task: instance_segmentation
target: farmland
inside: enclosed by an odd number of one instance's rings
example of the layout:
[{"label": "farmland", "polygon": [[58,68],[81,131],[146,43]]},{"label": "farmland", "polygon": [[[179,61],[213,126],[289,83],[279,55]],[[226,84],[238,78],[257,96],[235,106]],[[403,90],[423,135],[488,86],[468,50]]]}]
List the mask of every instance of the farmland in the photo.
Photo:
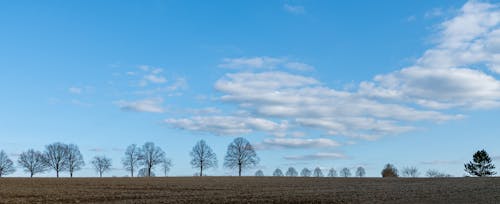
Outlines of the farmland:
[{"label": "farmland", "polygon": [[63,178],[59,179],[51,178],[0,178],[0,203],[235,203],[239,202],[250,203],[385,203],[495,203],[500,202],[500,178],[393,178],[389,179],[375,178],[339,178],[241,177],[170,177],[166,178]]}]

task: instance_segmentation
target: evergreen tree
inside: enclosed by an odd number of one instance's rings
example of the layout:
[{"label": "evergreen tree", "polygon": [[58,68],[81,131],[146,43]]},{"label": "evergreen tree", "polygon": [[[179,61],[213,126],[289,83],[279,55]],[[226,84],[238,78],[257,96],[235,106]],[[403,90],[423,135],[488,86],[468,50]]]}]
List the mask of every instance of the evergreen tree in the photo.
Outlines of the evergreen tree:
[{"label": "evergreen tree", "polygon": [[494,172],[495,166],[491,163],[492,161],[487,152],[483,149],[484,150],[478,151],[473,155],[473,160],[468,163],[464,164],[465,168],[465,171],[471,175],[480,177],[487,176],[491,176],[496,174],[495,170]]}]

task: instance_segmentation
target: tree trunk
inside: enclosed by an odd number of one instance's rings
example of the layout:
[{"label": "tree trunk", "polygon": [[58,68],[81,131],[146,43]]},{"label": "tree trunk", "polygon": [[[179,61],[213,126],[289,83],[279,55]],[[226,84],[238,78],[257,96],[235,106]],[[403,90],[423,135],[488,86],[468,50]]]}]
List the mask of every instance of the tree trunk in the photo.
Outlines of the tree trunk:
[{"label": "tree trunk", "polygon": [[239,167],[239,176],[241,176],[242,168],[240,164]]},{"label": "tree trunk", "polygon": [[98,172],[100,173],[100,178],[102,178],[102,172]]},{"label": "tree trunk", "polygon": [[200,169],[200,177],[203,176],[203,166],[201,166]]},{"label": "tree trunk", "polygon": [[59,170],[56,170],[56,178],[59,178]]},{"label": "tree trunk", "polygon": [[134,171],[132,166],[131,171],[131,177],[134,177]]},{"label": "tree trunk", "polygon": [[34,177],[33,176],[33,172],[30,172],[30,178]]},{"label": "tree trunk", "polygon": [[73,176],[73,172],[71,170],[70,174],[70,178],[74,177]]}]

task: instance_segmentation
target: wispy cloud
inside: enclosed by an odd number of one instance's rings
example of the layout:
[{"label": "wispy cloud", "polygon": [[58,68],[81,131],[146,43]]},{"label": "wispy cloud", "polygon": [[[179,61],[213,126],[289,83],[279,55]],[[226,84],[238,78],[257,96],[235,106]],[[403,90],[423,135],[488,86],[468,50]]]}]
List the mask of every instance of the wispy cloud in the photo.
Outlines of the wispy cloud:
[{"label": "wispy cloud", "polygon": [[257,131],[264,131],[278,136],[285,135],[284,131],[288,128],[288,123],[285,121],[279,123],[266,119],[249,117],[229,116],[196,116],[196,117],[180,119],[166,119],[165,123],[175,128],[198,132],[206,132],[217,135],[237,135],[248,134]]},{"label": "wispy cloud", "polygon": [[74,94],[81,94],[83,90],[82,88],[76,87],[71,87],[67,90],[71,93]]},{"label": "wispy cloud", "polygon": [[260,149],[269,149],[284,148],[291,149],[318,148],[331,148],[340,146],[340,143],[337,142],[333,140],[324,138],[310,139],[288,138],[276,138],[272,139],[266,139],[261,143],[257,145],[256,146]]},{"label": "wispy cloud", "polygon": [[420,164],[425,165],[451,165],[464,163],[464,161],[454,160],[434,160],[432,161],[426,161],[420,162]]},{"label": "wispy cloud", "polygon": [[122,110],[131,111],[142,112],[159,113],[163,113],[165,110],[162,105],[163,103],[163,99],[161,98],[150,98],[152,99],[147,99],[136,101],[129,101],[121,100],[114,103],[119,106]]},{"label": "wispy cloud", "polygon": [[217,66],[222,68],[241,69],[273,69],[284,68],[292,70],[303,71],[309,71],[314,70],[313,66],[300,62],[290,60],[286,58],[281,58],[262,56],[264,57],[252,57],[230,58],[225,58],[222,63]]},{"label": "wispy cloud", "polygon": [[284,159],[289,160],[329,160],[344,159],[348,158],[346,156],[340,153],[323,152],[319,152],[319,153],[303,155],[291,156],[285,156]]},{"label": "wispy cloud", "polygon": [[434,8],[424,14],[424,17],[427,18],[431,18],[443,16],[445,13],[442,8]]},{"label": "wispy cloud", "polygon": [[106,152],[106,149],[98,147],[94,148],[89,149],[89,151],[94,152]]},{"label": "wispy cloud", "polygon": [[92,107],[93,105],[92,103],[84,102],[80,100],[74,99],[72,99],[71,102],[71,104],[84,107]]},{"label": "wispy cloud", "polygon": [[164,83],[168,81],[164,78],[165,77],[154,75],[155,74],[150,74],[145,76],[144,75],[144,80],[148,82],[155,83]]},{"label": "wispy cloud", "polygon": [[[141,65],[137,67],[143,72],[140,72],[142,76],[142,77],[139,81],[139,86],[140,86],[144,87],[149,85],[150,84],[163,84],[167,82],[168,80],[162,75],[163,69],[146,65]],[[132,71],[128,71],[130,72],[126,72],[126,75],[131,76],[139,75],[139,73]]]},{"label": "wispy cloud", "polygon": [[290,13],[298,15],[299,14],[305,14],[306,12],[305,8],[302,6],[296,5],[284,4],[283,6],[284,10]]}]

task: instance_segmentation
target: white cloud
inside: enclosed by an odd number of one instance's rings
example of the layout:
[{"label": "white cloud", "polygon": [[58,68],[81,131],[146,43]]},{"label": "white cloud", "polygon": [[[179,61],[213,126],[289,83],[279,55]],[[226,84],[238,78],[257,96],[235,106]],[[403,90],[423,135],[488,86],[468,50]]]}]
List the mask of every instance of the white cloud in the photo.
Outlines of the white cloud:
[{"label": "white cloud", "polygon": [[168,81],[164,78],[164,77],[151,74],[144,76],[144,80],[145,80],[152,83],[164,83]]},{"label": "white cloud", "polygon": [[162,107],[163,99],[159,98],[150,98],[152,99],[147,99],[136,101],[127,101],[121,100],[114,103],[119,106],[122,110],[133,111],[140,112],[161,113],[162,113],[166,110]]},{"label": "white cloud", "polygon": [[314,70],[314,67],[310,65],[304,63],[296,62],[289,62],[285,64],[284,63],[284,67],[288,68],[292,70],[305,71],[309,71]]},{"label": "white cloud", "polygon": [[74,94],[81,94],[83,90],[82,88],[75,87],[71,87],[67,90],[71,93]]},{"label": "white cloud", "polygon": [[340,159],[344,159],[348,158],[344,155],[340,153],[323,152],[319,152],[319,153],[305,155],[289,156],[285,156],[284,159],[289,160],[330,160]]},{"label": "white cloud", "polygon": [[[167,82],[167,79],[163,76],[161,74],[164,70],[161,68],[152,67],[147,65],[141,65],[137,67],[144,73],[144,74],[140,80],[139,82],[139,86],[144,87],[150,84],[150,83],[155,84],[163,84]],[[138,74],[135,72],[127,72],[126,74],[130,76],[134,76]]]},{"label": "white cloud", "polygon": [[261,57],[252,57],[230,58],[225,58],[222,63],[217,66],[222,68],[241,69],[269,69],[286,68],[291,70],[304,71],[309,71],[314,70],[313,66],[303,63],[290,60],[286,58],[282,58],[268,57],[265,56]]},{"label": "white cloud", "polygon": [[[179,128],[222,135],[246,134],[256,131],[275,133],[277,128],[264,128],[249,124],[248,119],[259,118],[274,127],[279,126],[276,120],[288,121],[286,130],[293,131],[304,131],[310,128],[317,129],[328,135],[345,136],[352,138],[373,140],[383,136],[399,134],[418,129],[421,122],[440,122],[464,118],[462,114],[453,114],[464,108],[491,108],[500,107],[500,82],[497,78],[500,65],[500,10],[498,5],[470,1],[463,6],[457,15],[440,24],[439,34],[433,46],[424,52],[420,58],[412,65],[390,73],[375,76],[371,81],[362,82],[348,90],[339,90],[328,87],[313,77],[272,70],[276,69],[307,69],[308,65],[290,61],[284,58],[261,57],[224,59],[220,67],[247,70],[243,72],[227,74],[215,83],[215,89],[221,93],[220,101],[237,105],[238,111],[247,114],[240,116],[197,117],[181,119],[168,119],[167,123]],[[316,158],[322,155],[306,155],[301,158]],[[280,131],[279,136],[290,135],[288,131]],[[282,144],[288,140],[281,140]]]},{"label": "white cloud", "polygon": [[72,99],[71,102],[71,104],[84,107],[92,107],[93,105],[93,104],[81,101],[76,99]]},{"label": "white cloud", "polygon": [[216,82],[215,88],[223,94],[220,100],[238,104],[243,108],[261,116],[280,118],[292,121],[304,127],[311,127],[323,130],[332,135],[340,135],[368,139],[373,139],[383,135],[396,134],[412,130],[413,126],[399,125],[399,121],[443,121],[462,118],[460,115],[448,115],[433,111],[419,110],[401,105],[389,103],[383,103],[367,98],[363,95],[344,91],[339,91],[322,86],[320,82],[313,78],[281,72],[263,72],[259,73],[243,73],[229,74]]},{"label": "white cloud", "polygon": [[425,19],[426,18],[430,18],[439,17],[443,15],[444,15],[445,12],[444,12],[442,8],[434,8],[424,14]]},{"label": "white cloud", "polygon": [[188,86],[187,82],[185,78],[177,78],[174,83],[166,87],[166,90],[170,91],[174,91],[183,89],[187,89],[188,87]]},{"label": "white cloud", "polygon": [[149,71],[150,70],[150,66],[146,65],[140,65],[137,67],[143,71]]},{"label": "white cloud", "polygon": [[260,149],[264,149],[285,148],[329,148],[341,146],[339,145],[341,144],[333,140],[324,138],[310,139],[287,138],[275,138],[273,139],[266,139],[261,143],[256,146],[260,148]]},{"label": "white cloud", "polygon": [[175,128],[183,129],[191,131],[200,132],[206,132],[217,135],[236,135],[247,134],[251,133],[255,131],[262,131],[277,135],[283,135],[285,130],[288,128],[288,124],[285,120],[280,123],[277,123],[266,119],[249,117],[227,116],[196,116],[196,117],[181,119],[166,119],[165,123]]},{"label": "white cloud", "polygon": [[286,11],[291,13],[294,14],[304,14],[306,12],[304,7],[302,6],[294,5],[284,4],[283,7]]},{"label": "white cloud", "polygon": [[213,114],[217,114],[221,113],[221,110],[217,108],[213,107],[206,107],[208,108],[194,109],[188,109],[187,112],[194,115],[202,115]]},{"label": "white cloud", "polygon": [[422,57],[418,59],[415,65],[403,69],[392,73],[376,76],[373,81],[360,83],[360,93],[379,98],[396,100],[415,103],[424,107],[439,109],[447,109],[456,107],[471,108],[489,108],[500,107],[500,83],[495,76],[480,70],[482,66],[487,67],[491,72],[500,73],[500,16],[500,6],[476,1],[469,1],[461,9],[458,15],[444,22],[440,26],[439,36],[436,40],[436,45],[425,52]]}]

